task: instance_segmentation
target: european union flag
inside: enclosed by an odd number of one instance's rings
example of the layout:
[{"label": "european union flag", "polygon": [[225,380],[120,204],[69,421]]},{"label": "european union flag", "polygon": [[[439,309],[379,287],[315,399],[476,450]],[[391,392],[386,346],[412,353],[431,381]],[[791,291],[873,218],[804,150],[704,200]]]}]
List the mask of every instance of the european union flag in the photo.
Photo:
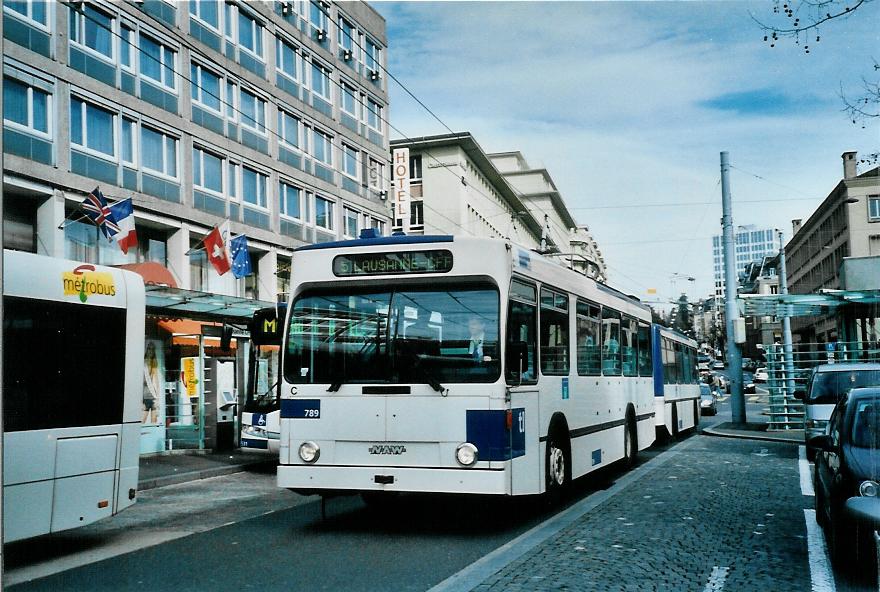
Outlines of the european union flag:
[{"label": "european union flag", "polygon": [[243,234],[231,239],[229,247],[232,258],[232,264],[231,271],[236,278],[241,278],[252,274],[252,267],[249,255],[246,235]]}]

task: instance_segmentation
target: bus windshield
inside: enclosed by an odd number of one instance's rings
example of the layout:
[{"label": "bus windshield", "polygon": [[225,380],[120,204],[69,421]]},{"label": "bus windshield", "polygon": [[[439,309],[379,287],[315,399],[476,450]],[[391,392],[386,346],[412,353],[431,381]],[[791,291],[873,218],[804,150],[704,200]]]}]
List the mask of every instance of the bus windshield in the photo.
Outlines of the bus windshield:
[{"label": "bus windshield", "polygon": [[472,288],[445,290],[420,289],[352,292],[308,292],[300,296],[293,305],[287,339],[284,369],[286,380],[291,383],[429,383],[495,382],[500,375],[499,324],[499,293],[495,287],[478,286]]}]

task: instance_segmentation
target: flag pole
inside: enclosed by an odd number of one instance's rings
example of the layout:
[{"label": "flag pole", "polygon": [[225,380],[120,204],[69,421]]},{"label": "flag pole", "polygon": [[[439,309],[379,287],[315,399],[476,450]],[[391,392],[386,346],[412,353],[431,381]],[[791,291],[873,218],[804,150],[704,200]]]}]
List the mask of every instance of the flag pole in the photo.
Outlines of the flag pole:
[{"label": "flag pole", "polygon": [[231,218],[227,217],[219,224],[215,224],[215,226],[205,234],[205,236],[197,242],[195,246],[191,247],[185,254],[185,256],[189,256],[192,253],[199,250],[205,250],[198,245],[202,245],[207,237],[214,228],[218,228],[226,222],[231,222]]}]

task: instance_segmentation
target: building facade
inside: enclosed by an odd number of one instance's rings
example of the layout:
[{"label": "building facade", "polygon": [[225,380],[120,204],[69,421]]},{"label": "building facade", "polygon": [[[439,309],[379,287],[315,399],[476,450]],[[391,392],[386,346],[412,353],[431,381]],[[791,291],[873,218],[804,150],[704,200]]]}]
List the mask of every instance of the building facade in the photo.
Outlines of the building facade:
[{"label": "building facade", "polygon": [[[409,153],[409,187],[412,201],[410,211],[410,232],[420,234],[458,234],[504,238],[540,252],[601,282],[606,279],[604,259],[587,226],[578,224],[570,213],[547,170],[530,168],[520,152],[487,154],[469,132],[391,141],[392,150],[408,149]],[[401,219],[394,230],[402,229]]]},{"label": "building facade", "polygon": [[[441,234],[504,238],[533,249],[540,248],[542,227],[530,213],[527,207],[469,132],[391,141],[392,150],[409,149],[410,234]],[[401,220],[397,220],[396,230],[402,229]]]},{"label": "building facade", "polygon": [[574,268],[600,281],[605,281],[607,277],[604,259],[597,243],[590,233],[589,227],[578,223],[571,214],[547,169],[531,167],[519,151],[492,154],[488,156],[516,191],[532,216],[541,223],[544,228],[545,248],[560,258],[569,258],[569,264]]},{"label": "building facade", "polygon": [[[845,152],[843,156],[843,178],[805,222],[801,220],[793,220],[793,236],[786,246],[788,286],[791,294],[810,294],[825,289],[846,289],[841,280],[840,271],[845,259],[880,257],[880,167],[876,167],[861,174],[857,172],[857,153]],[[836,320],[830,317],[793,317],[792,328],[796,340],[807,342],[829,342],[838,340]],[[880,289],[880,278],[877,279],[870,289]],[[867,289],[864,284],[857,289]],[[872,316],[872,327],[876,325]]]},{"label": "building facade", "polygon": [[[237,298],[273,303],[289,289],[292,250],[301,245],[355,236],[366,227],[386,234],[390,219],[386,202],[388,171],[386,36],[384,19],[367,4],[294,1],[243,2],[224,0],[104,2],[99,0],[64,3],[30,0],[4,3],[4,247],[104,265],[155,264],[166,270],[165,288],[217,295],[221,304]],[[97,186],[110,202],[132,198],[139,246],[125,254],[81,215],[80,203]],[[200,244],[212,227],[228,220],[233,234],[246,234],[254,273],[240,279],[214,273]],[[186,314],[153,308],[148,287],[148,312],[155,316],[148,336],[159,356],[159,374],[177,376],[182,352],[158,319],[186,319]],[[218,314],[201,313],[190,331],[200,331],[203,322],[230,320]]]}]

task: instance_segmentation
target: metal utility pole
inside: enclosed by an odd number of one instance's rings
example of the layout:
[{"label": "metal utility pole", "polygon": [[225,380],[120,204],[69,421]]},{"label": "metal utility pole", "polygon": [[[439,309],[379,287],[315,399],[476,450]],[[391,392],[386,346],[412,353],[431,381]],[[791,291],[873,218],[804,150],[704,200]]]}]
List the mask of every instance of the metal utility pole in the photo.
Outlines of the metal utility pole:
[{"label": "metal utility pole", "polygon": [[[795,388],[794,365],[793,360],[793,349],[790,318],[789,314],[783,314],[782,319],[783,341],[783,355],[785,371],[785,395],[788,397],[793,397]],[[788,294],[787,279],[786,258],[782,232],[778,231],[778,236],[780,243],[780,261],[779,284],[779,292],[782,296]]]},{"label": "metal utility pole", "polygon": [[722,213],[723,249],[725,280],[725,318],[728,368],[729,372],[732,415],[733,423],[746,423],[745,401],[742,388],[743,384],[742,365],[740,348],[735,338],[735,323],[739,315],[737,305],[737,283],[735,259],[735,242],[729,179],[730,167],[728,153],[724,150],[720,155],[722,195]]}]

